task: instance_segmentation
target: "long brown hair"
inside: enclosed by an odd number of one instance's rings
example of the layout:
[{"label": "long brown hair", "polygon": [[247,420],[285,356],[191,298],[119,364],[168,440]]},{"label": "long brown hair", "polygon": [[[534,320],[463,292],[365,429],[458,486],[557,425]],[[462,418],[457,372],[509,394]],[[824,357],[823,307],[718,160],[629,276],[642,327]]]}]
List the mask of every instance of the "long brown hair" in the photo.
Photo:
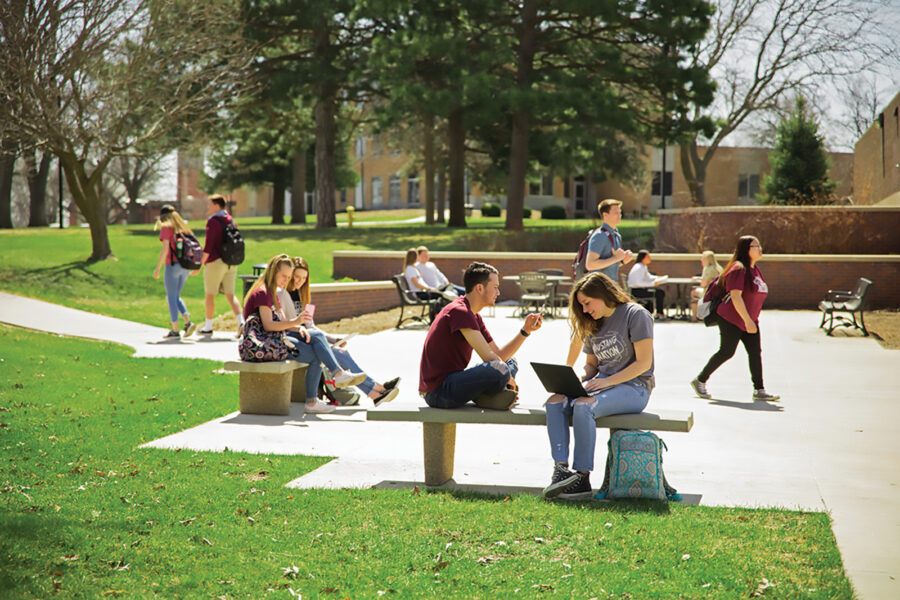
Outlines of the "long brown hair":
[{"label": "long brown hair", "polygon": [[[300,301],[304,306],[310,302],[310,271],[308,263],[301,257],[294,257],[291,259],[292,265],[294,270],[300,269],[306,271],[307,275],[306,281],[304,283],[299,289]],[[293,271],[287,285],[286,290],[290,292],[295,290],[294,286]]]},{"label": "long brown hair", "polygon": [[290,257],[286,254],[280,254],[271,258],[268,262],[265,270],[261,276],[256,280],[248,291],[244,298],[244,304],[246,304],[247,298],[260,288],[265,287],[267,291],[273,299],[275,305],[279,310],[282,308],[276,292],[277,286],[275,280],[278,271],[284,266],[293,267],[292,262]]},{"label": "long brown hair", "polygon": [[585,313],[576,296],[579,292],[585,296],[601,300],[611,307],[615,307],[633,301],[612,279],[600,272],[593,272],[584,276],[573,285],[569,299],[570,317],[570,323],[575,339],[584,340],[600,329],[603,319],[596,320],[590,315]]},{"label": "long brown hair", "polygon": [[159,216],[154,227],[154,231],[158,230],[162,227],[171,227],[175,233],[180,233],[193,235],[192,231],[185,220],[180,215],[177,211],[173,210]]},{"label": "long brown hair", "polygon": [[404,268],[415,264],[417,260],[417,251],[415,248],[411,248],[407,251],[405,259]]},{"label": "long brown hair", "polygon": [[733,266],[737,265],[737,268],[743,268],[745,275],[745,289],[750,281],[750,270],[751,266],[750,251],[750,247],[754,241],[759,242],[755,236],[746,235],[739,238],[737,242],[735,252],[725,267],[718,279],[718,284],[722,292],[725,293],[725,280],[727,275]]}]

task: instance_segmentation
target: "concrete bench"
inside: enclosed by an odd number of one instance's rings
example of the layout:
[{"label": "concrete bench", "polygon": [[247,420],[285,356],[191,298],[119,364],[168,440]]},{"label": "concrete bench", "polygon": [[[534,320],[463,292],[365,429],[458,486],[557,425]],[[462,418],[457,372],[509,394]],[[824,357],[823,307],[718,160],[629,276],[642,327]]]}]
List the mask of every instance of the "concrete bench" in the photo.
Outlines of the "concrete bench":
[{"label": "concrete bench", "polygon": [[[425,484],[431,486],[439,486],[453,477],[456,431],[456,424],[546,425],[546,415],[543,409],[515,408],[508,411],[488,410],[470,406],[457,409],[439,409],[428,407],[375,409],[367,412],[367,421],[422,422],[423,429]],[[687,432],[693,427],[693,415],[691,411],[662,411],[658,413],[646,413],[614,415],[597,419],[597,427],[613,429],[636,429],[660,431]]]},{"label": "concrete bench", "polygon": [[289,415],[291,402],[306,402],[305,382],[306,368],[308,364],[290,360],[285,361],[267,362],[230,361],[224,363],[224,370],[228,371],[239,372],[239,411],[244,414]]}]

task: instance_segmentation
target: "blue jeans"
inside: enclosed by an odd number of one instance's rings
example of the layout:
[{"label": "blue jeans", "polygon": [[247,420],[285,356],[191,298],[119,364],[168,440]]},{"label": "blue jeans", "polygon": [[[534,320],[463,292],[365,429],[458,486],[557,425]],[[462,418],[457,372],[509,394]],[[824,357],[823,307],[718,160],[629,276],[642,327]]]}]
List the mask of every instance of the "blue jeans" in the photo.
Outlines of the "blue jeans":
[{"label": "blue jeans", "polygon": [[170,317],[170,322],[177,322],[179,313],[185,315],[189,312],[180,296],[183,288],[191,272],[177,263],[175,264],[166,265],[164,271],[164,281]]},{"label": "blue jeans", "polygon": [[512,358],[506,361],[507,373],[502,373],[489,362],[484,362],[465,370],[456,372],[447,376],[439,387],[425,395],[425,401],[429,406],[437,408],[460,408],[481,394],[490,394],[497,393],[503,390],[511,377],[515,377],[518,369],[516,360]]},{"label": "blue jeans", "polygon": [[632,380],[594,394],[592,402],[578,402],[572,398],[567,398],[561,402],[546,403],[546,422],[553,460],[562,463],[568,463],[569,445],[569,420],[571,416],[575,441],[572,468],[577,471],[593,471],[596,439],[596,418],[617,414],[639,413],[647,406],[650,392],[644,385]]},{"label": "blue jeans", "polygon": [[308,363],[305,380],[307,402],[312,402],[318,395],[318,384],[321,378],[323,365],[333,372],[342,370],[322,332],[314,330],[307,330],[311,337],[309,342],[304,341],[297,332],[289,331],[285,333],[293,343],[297,351],[291,358],[300,362]]}]

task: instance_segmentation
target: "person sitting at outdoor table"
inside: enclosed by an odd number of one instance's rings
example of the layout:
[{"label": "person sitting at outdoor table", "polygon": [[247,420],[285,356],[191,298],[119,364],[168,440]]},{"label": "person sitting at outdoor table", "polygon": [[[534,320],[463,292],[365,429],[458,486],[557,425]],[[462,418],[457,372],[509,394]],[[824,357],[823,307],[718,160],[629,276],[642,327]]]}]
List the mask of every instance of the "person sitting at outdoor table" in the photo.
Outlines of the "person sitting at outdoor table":
[{"label": "person sitting at outdoor table", "polygon": [[410,248],[406,254],[404,268],[404,275],[410,292],[416,299],[427,300],[437,299],[439,301],[431,305],[429,312],[429,320],[433,321],[436,314],[446,305],[448,301],[443,293],[439,290],[427,284],[424,279],[416,264],[418,253],[415,248]]},{"label": "person sitting at outdoor table", "polygon": [[[323,338],[340,367],[349,372],[364,373],[346,349],[341,348],[341,338],[327,334],[315,325],[311,310],[309,268],[308,263],[301,257],[292,257],[293,272],[286,287],[280,287],[277,293],[281,304],[285,319],[289,321],[300,318],[311,338],[316,338],[316,344],[322,346],[318,338]],[[373,402],[376,407],[382,403],[392,401],[399,393],[398,383],[401,378],[397,377],[383,384],[377,382],[365,374],[365,378],[358,386]],[[308,368],[307,377],[307,388],[310,389],[309,374]],[[294,337],[294,332],[288,330],[287,335]],[[318,386],[318,377],[314,383]]]},{"label": "person sitting at outdoor table", "polygon": [[[285,345],[292,348],[289,359],[308,364],[306,379],[306,411],[318,413],[331,412],[335,407],[317,400],[318,385],[323,362],[334,375],[333,385],[337,388],[358,385],[365,379],[365,374],[346,371],[341,368],[331,351],[330,347],[322,335],[314,336],[307,330],[300,315],[291,320],[283,320],[282,304],[276,292],[278,288],[285,288],[292,276],[293,264],[290,257],[284,253],[270,259],[264,272],[249,290],[244,300],[243,316],[245,320],[259,318],[264,329],[269,332],[293,332]],[[248,335],[250,327],[244,326],[241,335]]]},{"label": "person sitting at outdoor table", "polygon": [[698,303],[703,297],[708,286],[717,279],[723,270],[717,261],[713,251],[707,250],[702,253],[701,258],[702,273],[699,277],[694,275],[693,279],[701,284],[691,290],[691,304],[692,316],[691,320],[695,322],[699,320],[697,315]]},{"label": "person sitting at outdoor table", "polygon": [[416,249],[417,253],[417,260],[415,266],[418,270],[425,284],[431,288],[436,289],[442,292],[452,292],[456,297],[465,294],[465,289],[461,286],[453,284],[438,268],[430,259],[429,249],[425,246],[421,246]]},{"label": "person sitting at outdoor table", "polygon": [[651,274],[647,268],[652,259],[648,250],[639,250],[635,264],[628,274],[627,282],[634,298],[639,299],[655,298],[655,305],[656,319],[665,320],[664,308],[665,304],[665,291],[657,287],[666,279]]}]

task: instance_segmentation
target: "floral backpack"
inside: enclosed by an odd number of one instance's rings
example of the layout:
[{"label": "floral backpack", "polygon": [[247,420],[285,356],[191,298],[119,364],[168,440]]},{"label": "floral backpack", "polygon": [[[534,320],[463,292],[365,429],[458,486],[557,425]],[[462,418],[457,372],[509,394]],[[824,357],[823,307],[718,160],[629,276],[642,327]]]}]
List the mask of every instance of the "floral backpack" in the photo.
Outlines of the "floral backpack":
[{"label": "floral backpack", "polygon": [[[285,360],[291,355],[291,348],[287,345],[283,331],[272,332],[265,329],[258,313],[254,313],[245,321],[238,349],[241,360],[252,362],[268,362]],[[279,321],[277,314],[273,312],[273,320]]]}]

